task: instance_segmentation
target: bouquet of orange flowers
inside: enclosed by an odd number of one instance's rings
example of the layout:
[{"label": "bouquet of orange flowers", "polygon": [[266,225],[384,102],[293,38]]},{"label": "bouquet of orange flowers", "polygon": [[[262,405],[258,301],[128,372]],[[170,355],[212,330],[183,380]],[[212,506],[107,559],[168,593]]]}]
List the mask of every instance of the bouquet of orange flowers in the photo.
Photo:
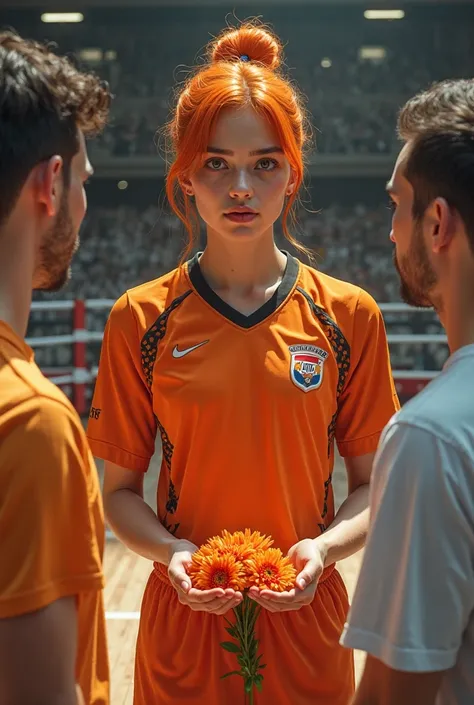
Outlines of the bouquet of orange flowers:
[{"label": "bouquet of orange flowers", "polygon": [[243,592],[244,600],[234,609],[235,619],[234,625],[226,618],[228,632],[235,641],[222,642],[221,646],[227,651],[235,654],[240,668],[222,676],[240,675],[244,680],[245,701],[252,705],[254,701],[254,688],[261,692],[263,684],[262,669],[266,667],[262,662],[263,656],[257,654],[259,642],[256,637],[255,628],[260,609],[256,602],[248,597],[248,589],[255,586],[260,590],[269,590],[280,593],[295,586],[296,571],[291,563],[278,548],[272,548],[273,539],[247,529],[232,534],[226,530],[219,536],[213,537],[194,554],[189,574],[195,588],[203,590],[218,588],[229,589]]}]

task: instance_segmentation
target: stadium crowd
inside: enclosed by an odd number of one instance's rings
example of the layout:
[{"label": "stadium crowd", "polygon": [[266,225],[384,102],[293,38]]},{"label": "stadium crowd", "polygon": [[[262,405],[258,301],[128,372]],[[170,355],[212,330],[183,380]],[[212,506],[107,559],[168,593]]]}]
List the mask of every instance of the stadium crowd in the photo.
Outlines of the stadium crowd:
[{"label": "stadium crowd", "polygon": [[[129,205],[108,208],[92,207],[87,214],[82,231],[81,246],[73,262],[71,279],[66,288],[53,297],[63,299],[116,299],[129,288],[158,277],[178,265],[185,243],[183,227],[179,221],[162,208],[151,206],[141,212]],[[399,282],[392,263],[392,246],[388,237],[390,226],[390,213],[386,205],[372,209],[362,204],[350,207],[335,203],[317,213],[301,209],[298,216],[298,226],[292,233],[314,253],[313,265],[332,276],[352,282],[367,290],[380,303],[400,301]],[[403,343],[393,348],[392,357],[397,369],[439,369],[446,358],[446,346]],[[442,332],[430,314],[399,314],[385,315],[389,333],[405,334]],[[71,331],[68,316],[52,311],[33,316],[29,334],[40,335],[55,335]],[[70,364],[71,347],[57,346],[55,350],[46,348],[38,350],[39,360],[44,367]],[[98,331],[103,330],[107,312],[105,308],[99,311],[91,311],[88,316],[88,329]],[[279,232],[277,238],[280,246],[298,255]],[[98,350],[90,345],[90,363],[95,364]],[[52,294],[38,293],[36,299],[51,300]]]},{"label": "stadium crowd", "polygon": [[[438,79],[450,76],[472,75],[474,68],[473,60],[462,62],[462,69],[456,60],[439,62],[437,54],[429,55],[431,60],[421,51],[409,50],[401,57],[388,52],[383,60],[360,59],[356,47],[352,50],[339,50],[335,58],[318,59],[309,51],[291,61],[291,75],[296,78],[304,96],[319,154],[385,154],[396,151],[395,121],[398,109],[409,96]],[[120,157],[156,155],[157,130],[166,124],[172,99],[171,85],[176,74],[174,63],[160,69],[160,74],[147,77],[147,62],[144,58],[143,63],[135,61],[117,65],[114,80],[117,97],[111,126],[94,146],[95,154]],[[103,63],[96,68],[104,71],[104,76],[111,77],[110,67]],[[182,66],[181,77],[186,78],[189,67]],[[126,70],[134,65],[136,73]]]},{"label": "stadium crowd", "polygon": [[[396,150],[395,123],[397,110],[408,97],[433,81],[448,77],[472,76],[474,72],[474,56],[469,28],[459,20],[431,20],[429,26],[413,23],[386,23],[372,31],[371,22],[321,21],[317,8],[305,7],[304,12],[287,13],[269,8],[264,16],[285,40],[286,71],[297,84],[305,98],[320,154],[385,154]],[[166,123],[173,100],[173,87],[179,88],[193,67],[202,63],[206,42],[221,30],[226,20],[236,25],[235,18],[223,16],[222,8],[203,8],[196,12],[186,10],[187,20],[178,9],[170,9],[158,19],[153,15],[147,20],[144,12],[134,16],[121,16],[119,10],[102,21],[69,27],[65,25],[47,25],[48,37],[88,68],[94,70],[109,82],[115,95],[111,125],[93,147],[96,155],[123,157],[156,155],[156,131]],[[24,30],[45,35],[45,25]]]},{"label": "stadium crowd", "polygon": [[[471,76],[474,72],[474,61],[470,40],[460,41],[465,35],[457,25],[434,28],[422,36],[413,28],[403,28],[405,36],[383,42],[383,55],[377,58],[373,44],[357,26],[349,33],[347,28],[326,26],[294,19],[285,23],[286,67],[306,98],[311,121],[315,127],[319,152],[333,154],[383,154],[396,150],[395,124],[397,111],[407,98],[433,81],[448,77]],[[213,25],[206,19],[190,28],[171,22],[160,30],[167,35],[161,42],[154,29],[152,37],[148,30],[135,37],[129,35],[118,51],[116,61],[98,61],[97,68],[111,83],[117,95],[113,126],[104,136],[98,148],[117,156],[153,154],[155,150],[154,137],[157,128],[166,122],[172,102],[172,86],[185,79],[189,70],[202,55],[202,46],[212,32],[218,33],[222,21]],[[158,66],[153,60],[158,45],[165,47]],[[448,39],[452,34],[456,42]]]},{"label": "stadium crowd", "polygon": [[[69,284],[61,294],[62,298],[116,298],[128,288],[161,275],[177,265],[184,247],[184,229],[180,222],[165,210],[151,205],[143,213],[130,206],[118,206],[111,208],[91,208],[86,217],[82,231],[81,246],[73,261],[73,275]],[[353,282],[368,290],[377,300],[385,302],[399,300],[397,275],[393,271],[391,243],[388,238],[390,215],[386,205],[371,209],[361,204],[352,208],[335,204],[317,213],[300,209],[296,228],[292,233],[314,253],[314,265],[333,276]],[[279,232],[278,244],[296,253]]]}]

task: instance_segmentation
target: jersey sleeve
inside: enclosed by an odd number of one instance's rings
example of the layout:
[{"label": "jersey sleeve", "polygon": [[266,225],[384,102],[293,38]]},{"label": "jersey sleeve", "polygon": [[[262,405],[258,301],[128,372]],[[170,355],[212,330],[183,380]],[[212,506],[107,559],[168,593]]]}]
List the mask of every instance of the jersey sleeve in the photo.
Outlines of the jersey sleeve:
[{"label": "jersey sleeve", "polygon": [[126,293],[114,305],[106,325],[100,359],[98,376],[94,392],[87,433],[91,449],[95,456],[132,470],[145,472],[154,453],[157,428],[153,409],[152,396],[145,379],[141,364],[141,341],[137,322]]},{"label": "jersey sleeve", "polygon": [[336,439],[339,451],[343,457],[364,455],[376,451],[381,432],[394,413],[400,408],[392,376],[387,338],[382,314],[373,298],[361,289],[353,321],[353,329],[351,337],[351,361],[348,378],[338,403],[338,415],[336,425]]},{"label": "jersey sleeve", "polygon": [[457,449],[427,430],[395,423],[388,429],[375,462],[371,495],[371,526],[363,563],[352,606],[342,639],[345,646],[366,651],[395,670],[413,672],[447,670],[455,664],[462,637],[474,608],[474,537],[472,511],[474,484],[470,463]]},{"label": "jersey sleeve", "polygon": [[[0,457],[2,483],[0,490],[0,618],[11,617],[38,610],[62,597],[82,594],[102,589],[101,548],[98,543],[97,528],[91,509],[92,491],[90,457],[84,432],[73,412],[56,400],[40,397],[22,403],[14,413],[9,431],[2,439]],[[100,492],[98,480],[96,491]]]}]

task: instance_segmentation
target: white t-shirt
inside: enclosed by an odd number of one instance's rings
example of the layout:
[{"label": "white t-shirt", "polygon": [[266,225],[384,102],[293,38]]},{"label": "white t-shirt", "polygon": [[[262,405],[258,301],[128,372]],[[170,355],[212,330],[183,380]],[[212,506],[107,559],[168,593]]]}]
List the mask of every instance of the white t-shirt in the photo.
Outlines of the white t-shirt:
[{"label": "white t-shirt", "polygon": [[411,672],[447,671],[435,705],[474,705],[474,345],[468,345],[452,355],[439,376],[395,415],[384,431],[375,461],[371,487],[371,527],[360,576],[348,620],[341,641],[344,646],[366,651],[395,670]]}]

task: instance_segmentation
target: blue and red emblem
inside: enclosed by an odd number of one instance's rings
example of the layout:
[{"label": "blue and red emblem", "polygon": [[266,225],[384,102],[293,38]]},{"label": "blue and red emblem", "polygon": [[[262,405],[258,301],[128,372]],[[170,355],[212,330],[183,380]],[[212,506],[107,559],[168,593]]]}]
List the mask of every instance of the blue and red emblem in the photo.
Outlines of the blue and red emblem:
[{"label": "blue and red emblem", "polygon": [[316,389],[320,387],[323,379],[324,364],[328,356],[328,352],[312,345],[301,344],[290,346],[289,350],[291,355],[291,368],[290,373],[293,383],[299,388],[306,392]]}]

